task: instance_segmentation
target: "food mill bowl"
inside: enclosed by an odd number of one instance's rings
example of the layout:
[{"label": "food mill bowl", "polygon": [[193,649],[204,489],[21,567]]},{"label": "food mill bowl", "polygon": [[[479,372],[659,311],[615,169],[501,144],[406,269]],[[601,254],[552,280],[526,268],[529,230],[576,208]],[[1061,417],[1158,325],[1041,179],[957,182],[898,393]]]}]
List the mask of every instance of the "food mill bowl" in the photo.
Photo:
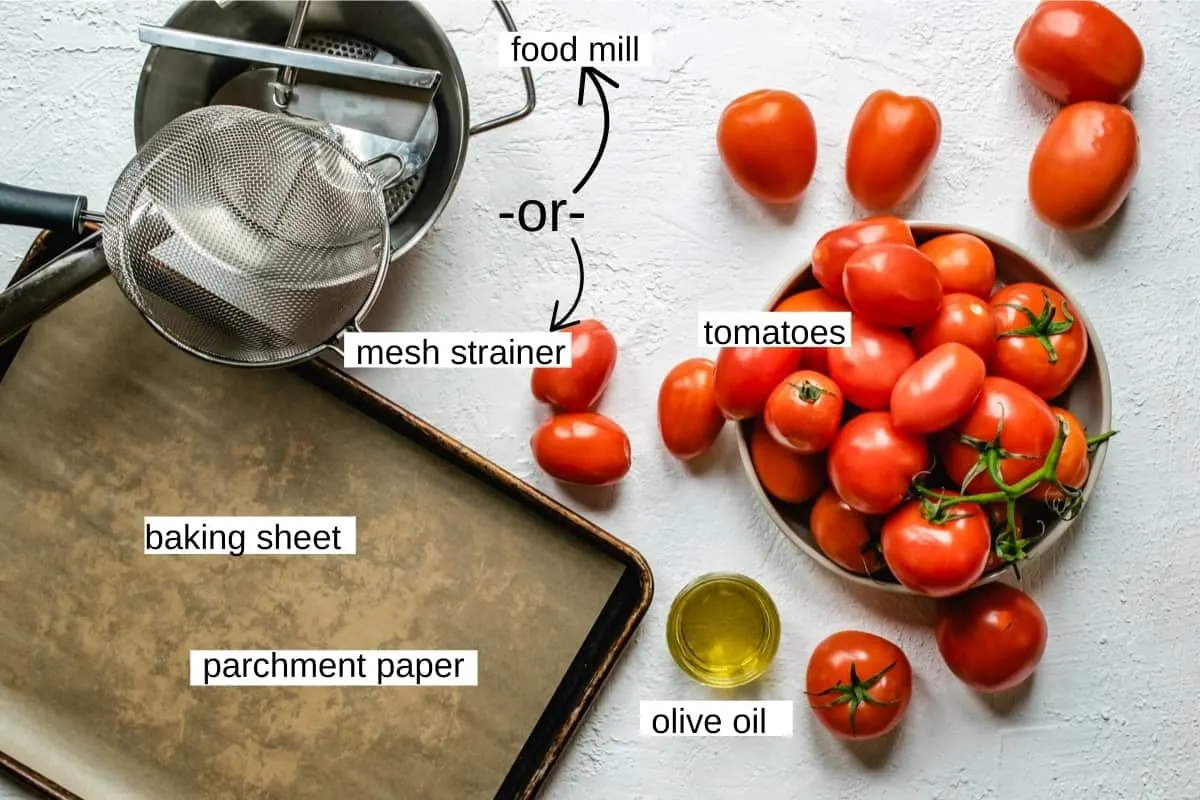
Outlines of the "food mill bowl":
[{"label": "food mill bowl", "polygon": [[[1083,424],[1091,436],[1111,429],[1111,394],[1108,370],[1099,339],[1082,306],[1044,265],[1012,243],[993,234],[964,225],[921,221],[909,223],[918,246],[939,235],[958,232],[972,234],[987,243],[995,257],[998,283],[1035,282],[1057,289],[1067,299],[1077,320],[1084,325],[1089,341],[1087,359],[1067,393],[1052,403],[1070,410]],[[887,575],[872,577],[855,574],[835,563],[816,546],[808,522],[812,503],[790,504],[778,501],[767,494],[758,478],[750,456],[750,438],[755,420],[745,420],[737,426],[737,440],[741,459],[754,491],[769,517],[784,535],[801,550],[827,569],[855,583],[903,594],[916,594]],[[1079,517],[1060,519],[1047,509],[1041,509],[1041,516],[1026,514],[1026,538],[1039,537],[1028,545],[1024,565],[1049,551]],[[811,262],[807,262],[786,279],[770,298],[764,309],[772,310],[785,298],[797,292],[820,287],[812,274]],[[1082,491],[1085,507],[1099,479],[1107,447],[1102,444],[1092,457],[1090,472]],[[984,573],[977,583],[986,583],[1003,575],[1009,568],[1005,565]]]}]

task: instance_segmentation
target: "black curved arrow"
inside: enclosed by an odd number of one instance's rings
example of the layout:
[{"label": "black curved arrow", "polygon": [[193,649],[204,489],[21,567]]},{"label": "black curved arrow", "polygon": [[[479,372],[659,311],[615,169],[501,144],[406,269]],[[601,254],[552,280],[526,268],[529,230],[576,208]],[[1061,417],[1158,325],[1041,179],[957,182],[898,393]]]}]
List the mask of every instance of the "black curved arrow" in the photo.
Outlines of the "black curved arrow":
[{"label": "black curved arrow", "polygon": [[577,308],[581,299],[584,286],[584,267],[581,252],[578,244],[573,236],[570,240],[576,255],[578,267],[578,289],[574,301],[560,320],[558,316],[560,304],[556,299],[553,307],[549,330],[553,332],[580,324],[579,320],[567,321]]},{"label": "black curved arrow", "polygon": [[619,84],[611,78],[593,67],[582,67],[580,73],[578,96],[578,105],[583,106],[586,83],[590,79],[595,88],[601,103],[603,114],[603,124],[602,135],[597,154],[583,178],[572,190],[572,194],[578,194],[592,176],[598,166],[605,151],[608,139],[610,126],[610,112],[606,96],[600,81],[606,82],[614,88],[619,88]]}]

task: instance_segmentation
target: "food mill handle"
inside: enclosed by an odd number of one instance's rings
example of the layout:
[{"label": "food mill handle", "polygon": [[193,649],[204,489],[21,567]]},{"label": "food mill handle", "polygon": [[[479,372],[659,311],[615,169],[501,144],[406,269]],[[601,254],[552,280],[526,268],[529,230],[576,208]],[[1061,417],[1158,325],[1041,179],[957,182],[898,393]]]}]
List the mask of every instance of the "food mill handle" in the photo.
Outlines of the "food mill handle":
[{"label": "food mill handle", "polygon": [[[523,66],[521,70],[526,96],[526,104],[519,110],[503,116],[497,117],[471,127],[469,133],[474,135],[506,125],[524,118],[533,112],[536,106],[536,94],[535,85],[531,69]],[[504,0],[493,0],[493,4],[497,10],[508,31],[515,32],[519,30]]]},{"label": "food mill handle", "polygon": [[87,200],[85,196],[49,192],[0,183],[0,225],[9,225],[78,233],[82,233],[84,221],[87,217]]}]

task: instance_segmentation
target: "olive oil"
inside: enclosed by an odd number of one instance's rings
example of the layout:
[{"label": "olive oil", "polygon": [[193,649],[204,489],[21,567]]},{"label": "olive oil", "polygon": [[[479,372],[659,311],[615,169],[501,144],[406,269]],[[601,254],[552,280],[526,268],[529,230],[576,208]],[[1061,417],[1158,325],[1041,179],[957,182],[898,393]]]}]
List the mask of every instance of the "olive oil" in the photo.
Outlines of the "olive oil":
[{"label": "olive oil", "polygon": [[778,649],[780,638],[780,624],[777,610],[770,596],[762,586],[748,577],[726,573],[714,573],[699,577],[680,592],[670,608],[667,623],[667,643],[673,658],[684,672],[702,684],[725,688],[745,685],[759,678],[766,672]]}]

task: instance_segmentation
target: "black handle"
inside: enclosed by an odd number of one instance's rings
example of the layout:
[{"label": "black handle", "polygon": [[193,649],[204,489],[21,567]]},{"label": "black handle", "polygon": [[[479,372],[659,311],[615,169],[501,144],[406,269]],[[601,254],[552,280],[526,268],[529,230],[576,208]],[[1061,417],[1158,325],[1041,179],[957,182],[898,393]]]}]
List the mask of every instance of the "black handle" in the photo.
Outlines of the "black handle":
[{"label": "black handle", "polygon": [[87,209],[87,198],[81,195],[58,194],[0,183],[0,224],[79,233],[83,231],[84,213]]}]

